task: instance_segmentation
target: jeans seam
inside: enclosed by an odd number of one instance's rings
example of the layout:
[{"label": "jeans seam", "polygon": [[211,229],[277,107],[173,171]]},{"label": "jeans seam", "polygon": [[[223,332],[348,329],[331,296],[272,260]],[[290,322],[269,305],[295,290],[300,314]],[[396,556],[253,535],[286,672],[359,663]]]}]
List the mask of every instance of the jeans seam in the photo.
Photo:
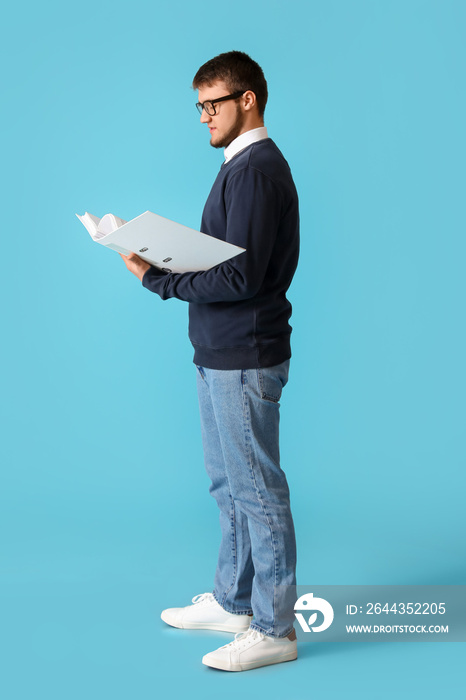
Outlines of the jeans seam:
[{"label": "jeans seam", "polygon": [[250,414],[247,405],[245,389],[244,388],[247,383],[246,371],[242,370],[242,377],[243,405],[243,419],[247,425],[245,432],[246,453],[248,460],[248,464],[255,491],[262,510],[265,516],[269,530],[273,554],[274,570],[274,583],[273,606],[273,623],[271,629],[273,631],[275,627],[276,613],[276,604],[275,591],[277,583],[277,554],[274,539],[274,532],[266,509],[263,502],[256,480],[253,467],[252,452],[252,442],[248,435],[251,431],[250,422]]},{"label": "jeans seam", "polygon": [[[233,575],[232,582],[230,586],[225,592],[223,598],[223,603],[224,603],[229,593],[235,584],[237,572],[237,561],[236,540],[235,513],[234,500],[231,494],[231,489],[229,484],[229,494],[231,505],[232,518],[230,515],[231,532],[233,536]],[[228,474],[226,474],[228,483],[229,483]]]},{"label": "jeans seam", "polygon": [[[230,479],[229,478],[228,471],[224,462],[223,464],[225,477],[228,487],[228,494],[230,502],[230,513],[229,517],[230,527],[230,532],[231,550],[233,562],[233,568],[231,584],[223,593],[223,594],[220,600],[214,589],[213,595],[218,604],[225,610],[224,604],[229,593],[231,591],[235,584],[237,576],[237,551],[236,524],[234,500],[231,491]],[[209,392],[210,392],[210,388],[207,382],[206,372],[204,367],[196,365],[200,377],[206,385]],[[230,613],[233,614],[243,614],[241,613]]]}]

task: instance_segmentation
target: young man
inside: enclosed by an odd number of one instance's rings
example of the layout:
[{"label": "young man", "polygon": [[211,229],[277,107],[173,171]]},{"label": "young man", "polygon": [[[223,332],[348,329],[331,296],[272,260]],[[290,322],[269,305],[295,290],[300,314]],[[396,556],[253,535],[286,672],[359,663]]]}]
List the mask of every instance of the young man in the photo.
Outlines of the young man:
[{"label": "young man", "polygon": [[298,197],[287,162],[267,133],[263,119],[267,96],[267,84],[260,66],[243,52],[233,51],[215,57],[200,68],[193,81],[202,123],[208,125],[211,146],[224,149],[224,161],[204,208],[200,231],[245,248],[245,252],[207,271],[178,274],[161,272],[133,254],[122,259],[147,289],[166,299],[173,297],[189,302],[189,336],[194,348],[205,465],[212,482],[210,489],[219,506],[222,538],[212,593],[195,596],[190,606],[162,611],[162,620],[173,626],[186,629],[211,629],[241,633],[232,642],[204,656],[203,664],[224,670],[239,671],[297,658],[296,636],[293,626],[294,615],[282,592],[295,585],[296,548],[287,481],[279,462],[279,399],[287,381],[290,355],[291,306],[285,295],[297,266],[299,241]]}]

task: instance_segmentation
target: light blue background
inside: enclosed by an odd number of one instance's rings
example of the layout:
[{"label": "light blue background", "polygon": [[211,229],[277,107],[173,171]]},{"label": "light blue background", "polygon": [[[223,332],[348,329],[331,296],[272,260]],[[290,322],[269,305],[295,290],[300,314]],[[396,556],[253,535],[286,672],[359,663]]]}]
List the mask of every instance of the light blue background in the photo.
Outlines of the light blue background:
[{"label": "light blue background", "polygon": [[167,629],[158,618],[162,607],[188,604],[193,595],[211,589],[219,537],[216,508],[203,467],[186,304],[152,296],[127,272],[118,256],[92,243],[74,212],[113,213],[128,219],[148,209],[197,229],[205,199],[222,160],[199,121],[190,84],[197,67],[217,53],[235,48],[248,52],[263,66],[271,90],[265,124],[291,165],[301,199],[302,257],[290,294],[294,306],[293,362],[282,404],[282,462],[289,479],[298,538],[300,584],[465,584],[465,225],[465,4],[459,0],[325,0],[216,3],[84,1],[76,4],[24,2],[3,12],[1,49],[2,278],[1,602],[2,684],[4,698],[149,699],[169,692],[172,697],[233,698],[263,694],[302,699],[464,697],[463,644],[301,644],[299,662],[239,674],[215,672],[200,665],[201,655],[230,640],[221,634]]}]

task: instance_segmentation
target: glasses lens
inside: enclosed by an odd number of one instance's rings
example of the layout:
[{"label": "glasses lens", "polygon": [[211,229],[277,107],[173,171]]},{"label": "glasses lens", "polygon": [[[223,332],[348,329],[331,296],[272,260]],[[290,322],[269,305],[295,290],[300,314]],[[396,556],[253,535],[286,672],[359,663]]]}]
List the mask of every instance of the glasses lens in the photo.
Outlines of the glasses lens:
[{"label": "glasses lens", "polygon": [[209,116],[213,116],[216,114],[215,107],[211,102],[205,102],[204,104],[204,108],[206,112]]},{"label": "glasses lens", "polygon": [[199,113],[202,114],[203,109],[203,105],[200,103],[196,103],[196,105],[195,105]]}]

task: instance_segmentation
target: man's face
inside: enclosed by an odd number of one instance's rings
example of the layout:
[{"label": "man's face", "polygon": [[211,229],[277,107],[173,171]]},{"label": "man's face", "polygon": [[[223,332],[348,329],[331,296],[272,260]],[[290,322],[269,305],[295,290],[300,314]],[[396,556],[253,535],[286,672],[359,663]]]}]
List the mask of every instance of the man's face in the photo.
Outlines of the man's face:
[{"label": "man's face", "polygon": [[[243,133],[245,121],[245,116],[240,104],[233,100],[226,101],[214,104],[216,112],[215,116],[210,116],[203,110],[200,121],[208,126],[211,135],[210,144],[216,148],[222,148],[226,147],[238,136]],[[198,99],[200,103],[226,96],[232,93],[228,88],[223,81],[218,81],[210,86],[203,86],[199,88]]]}]

